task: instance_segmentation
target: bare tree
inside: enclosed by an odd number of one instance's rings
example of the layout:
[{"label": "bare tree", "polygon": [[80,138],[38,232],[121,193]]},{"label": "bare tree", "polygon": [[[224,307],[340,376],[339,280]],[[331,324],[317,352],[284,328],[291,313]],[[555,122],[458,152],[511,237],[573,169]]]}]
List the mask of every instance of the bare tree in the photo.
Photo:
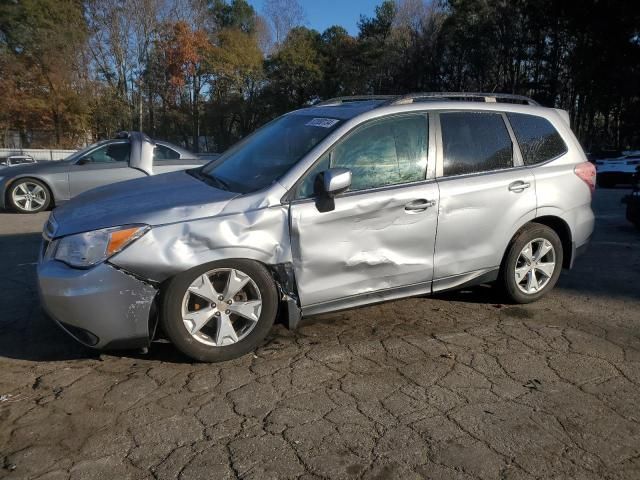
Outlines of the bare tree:
[{"label": "bare tree", "polygon": [[294,27],[305,23],[306,16],[303,8],[300,4],[298,0],[265,0],[263,8],[263,13],[270,25],[273,32],[273,38],[276,48],[283,42],[290,30]]},{"label": "bare tree", "polygon": [[255,24],[255,33],[258,45],[265,56],[267,56],[272,53],[272,48],[274,44],[273,37],[269,23],[263,16],[257,14]]},{"label": "bare tree", "polygon": [[138,128],[142,129],[143,119],[144,71],[146,67],[150,48],[157,35],[160,25],[174,9],[168,0],[88,0],[85,7],[87,22],[91,33],[90,48],[96,70],[130,107],[131,127],[137,120]]},{"label": "bare tree", "polygon": [[425,20],[429,15],[430,11],[433,7],[433,2],[425,0],[395,0],[396,8],[396,12],[393,23],[395,28],[406,29],[415,32],[419,32]]}]

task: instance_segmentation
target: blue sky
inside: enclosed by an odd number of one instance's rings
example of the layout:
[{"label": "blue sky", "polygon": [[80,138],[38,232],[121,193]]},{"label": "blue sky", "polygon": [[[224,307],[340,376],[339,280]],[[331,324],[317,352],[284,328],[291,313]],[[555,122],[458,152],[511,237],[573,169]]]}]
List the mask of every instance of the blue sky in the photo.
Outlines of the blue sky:
[{"label": "blue sky", "polygon": [[[306,13],[308,27],[313,28],[321,32],[333,25],[340,25],[347,29],[350,34],[354,35],[358,33],[357,23],[361,14],[371,17],[374,13],[375,7],[380,4],[383,0],[299,0]],[[262,9],[263,0],[248,0],[259,13]]]}]

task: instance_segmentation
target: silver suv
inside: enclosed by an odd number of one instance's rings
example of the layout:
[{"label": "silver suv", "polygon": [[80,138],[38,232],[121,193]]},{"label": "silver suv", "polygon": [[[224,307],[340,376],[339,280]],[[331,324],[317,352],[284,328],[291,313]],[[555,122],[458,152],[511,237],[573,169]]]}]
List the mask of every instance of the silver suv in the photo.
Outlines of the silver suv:
[{"label": "silver suv", "polygon": [[160,329],[184,353],[200,361],[220,361],[237,357],[255,349],[269,332],[278,314],[293,329],[302,317],[399,298],[432,293],[492,281],[515,303],[535,301],[553,288],[563,267],[568,269],[588,243],[595,220],[590,206],[596,175],[571,130],[565,111],[540,107],[530,99],[511,95],[451,93],[384,97],[356,97],[336,99],[290,113],[271,122],[204,167],[121,183],[89,191],[54,211],[47,225],[38,273],[41,298],[47,313],[78,341],[96,348],[146,347]]}]

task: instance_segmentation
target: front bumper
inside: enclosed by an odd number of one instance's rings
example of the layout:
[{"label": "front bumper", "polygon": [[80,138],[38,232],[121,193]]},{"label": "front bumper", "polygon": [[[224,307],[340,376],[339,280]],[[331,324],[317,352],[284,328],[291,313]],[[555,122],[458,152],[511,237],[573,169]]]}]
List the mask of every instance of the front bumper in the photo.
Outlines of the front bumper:
[{"label": "front bumper", "polygon": [[106,263],[100,264],[88,270],[75,269],[55,260],[46,260],[37,267],[38,285],[41,302],[46,313],[68,333],[81,343],[94,348],[136,348],[148,346],[150,340],[150,325],[154,301],[157,291],[154,287],[123,272]]}]

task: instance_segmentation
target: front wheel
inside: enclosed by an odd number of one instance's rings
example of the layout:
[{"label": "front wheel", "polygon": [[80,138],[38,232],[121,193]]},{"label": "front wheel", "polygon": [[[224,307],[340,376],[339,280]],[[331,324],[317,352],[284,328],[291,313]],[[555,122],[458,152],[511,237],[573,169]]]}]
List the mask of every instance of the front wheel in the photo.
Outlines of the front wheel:
[{"label": "front wheel", "polygon": [[500,281],[509,299],[517,303],[529,303],[537,300],[553,288],[557,281],[561,272],[563,261],[563,252],[562,243],[555,231],[544,225],[533,223],[523,227],[511,243],[501,268]]},{"label": "front wheel", "polygon": [[47,186],[35,179],[28,178],[16,181],[10,188],[8,194],[8,199],[11,207],[16,211],[20,213],[36,213],[45,210],[49,205],[51,201],[51,197]]},{"label": "front wheel", "polygon": [[190,270],[173,278],[163,293],[161,319],[165,332],[177,348],[190,357],[202,362],[217,362],[237,358],[255,349],[267,335],[273,325],[278,309],[277,291],[273,279],[264,266],[252,261],[239,259],[211,263]]}]

